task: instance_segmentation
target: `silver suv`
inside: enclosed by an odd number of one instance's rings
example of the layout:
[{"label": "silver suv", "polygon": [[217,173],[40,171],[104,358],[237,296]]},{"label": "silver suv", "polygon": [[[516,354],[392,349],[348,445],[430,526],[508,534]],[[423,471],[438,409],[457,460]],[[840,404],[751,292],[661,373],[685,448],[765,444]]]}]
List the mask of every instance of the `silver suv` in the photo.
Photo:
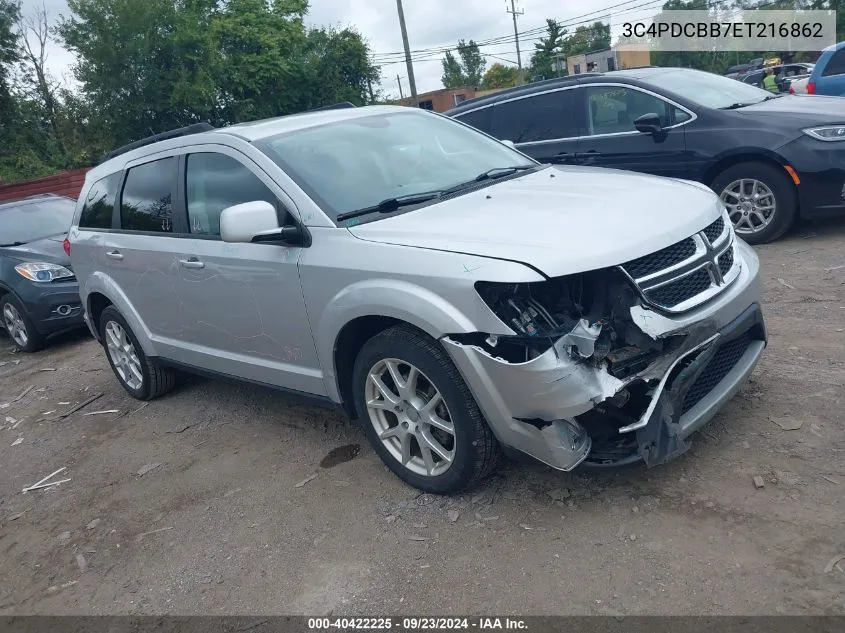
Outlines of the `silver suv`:
[{"label": "silver suv", "polygon": [[398,476],[422,490],[444,493],[459,490],[491,472],[501,451],[527,455],[566,472],[583,463],[604,467],[643,461],[651,467],[684,452],[690,434],[710,419],[745,382],[765,347],[757,256],[733,232],[720,199],[702,184],[604,169],[545,166],[458,121],[416,109],[380,106],[326,110],[216,129],[189,129],[136,144],[88,172],[68,240],[88,324],[103,346],[119,382],[137,399],[152,399],[173,388],[179,368],[240,379],[334,403],[358,420],[377,453]]}]

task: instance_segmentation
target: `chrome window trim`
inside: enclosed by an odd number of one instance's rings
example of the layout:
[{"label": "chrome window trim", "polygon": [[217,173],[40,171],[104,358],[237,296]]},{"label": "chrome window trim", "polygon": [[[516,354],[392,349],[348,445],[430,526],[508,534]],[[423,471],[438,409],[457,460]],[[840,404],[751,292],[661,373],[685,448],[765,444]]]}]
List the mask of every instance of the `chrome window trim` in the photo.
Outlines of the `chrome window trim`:
[{"label": "chrome window trim", "polygon": [[[492,108],[499,105],[529,98],[562,91],[595,87],[621,87],[639,91],[666,102],[690,115],[689,119],[662,129],[668,130],[678,128],[693,122],[698,118],[696,113],[684,106],[669,98],[642,87],[629,84],[614,82],[603,82],[597,83],[579,84],[546,90],[514,97],[486,105],[476,107],[456,115],[453,117],[459,120],[465,115],[487,108]],[[552,139],[515,143],[516,147],[540,145],[565,141],[578,141],[588,139],[607,138],[638,135],[644,134],[636,130],[631,131],[591,135],[581,135],[574,137],[560,137]]]}]

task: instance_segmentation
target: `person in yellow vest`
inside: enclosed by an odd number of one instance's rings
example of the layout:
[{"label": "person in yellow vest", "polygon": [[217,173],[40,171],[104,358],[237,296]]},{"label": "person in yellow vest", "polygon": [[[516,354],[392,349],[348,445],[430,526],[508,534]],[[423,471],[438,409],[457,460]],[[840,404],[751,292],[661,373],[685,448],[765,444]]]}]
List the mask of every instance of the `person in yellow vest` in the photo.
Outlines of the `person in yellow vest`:
[{"label": "person in yellow vest", "polygon": [[773,69],[769,68],[764,71],[765,73],[762,84],[763,84],[763,88],[773,93],[779,93],[779,88],[777,84]]}]

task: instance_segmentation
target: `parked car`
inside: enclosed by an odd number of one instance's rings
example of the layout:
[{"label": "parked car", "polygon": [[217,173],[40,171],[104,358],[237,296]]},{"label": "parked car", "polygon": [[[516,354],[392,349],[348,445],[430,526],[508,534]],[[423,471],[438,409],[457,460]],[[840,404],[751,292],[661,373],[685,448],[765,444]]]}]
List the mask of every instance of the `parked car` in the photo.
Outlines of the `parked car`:
[{"label": "parked car", "polygon": [[52,195],[42,195],[0,204],[0,315],[3,327],[17,348],[26,352],[37,351],[45,345],[47,338],[55,334],[84,326],[81,303],[78,294],[78,286],[70,265],[70,259],[63,246],[76,204],[73,199]]},{"label": "parked car", "polygon": [[805,76],[796,78],[792,81],[791,80],[788,90],[789,94],[808,94],[809,75]]},{"label": "parked car", "polygon": [[845,42],[840,42],[823,50],[813,69],[807,87],[807,93],[830,96],[845,96]]},{"label": "parked car", "polygon": [[788,92],[789,86],[793,79],[799,77],[808,77],[813,69],[814,64],[804,63],[793,63],[781,65],[770,66],[747,73],[740,78],[741,82],[763,88],[762,84],[765,72],[771,68],[775,74],[775,79],[780,92]]},{"label": "parked car", "polygon": [[721,200],[701,184],[616,171],[546,166],[448,117],[410,108],[377,106],[320,111],[148,141],[90,170],[68,239],[88,325],[103,345],[116,377],[130,395],[146,401],[175,387],[175,367],[254,382],[333,403],[359,419],[376,452],[400,478],[426,491],[456,491],[491,472],[501,447],[529,455],[557,469],[569,471],[588,459],[593,465],[659,464],[686,450],[689,434],[707,422],[744,383],[765,347],[757,257],[751,248],[735,237]]},{"label": "parked car", "polygon": [[728,209],[737,234],[750,243],[765,243],[780,237],[798,217],[821,217],[845,212],[845,102],[837,99],[809,100],[786,95],[780,96],[724,77],[696,70],[676,68],[641,68],[585,77],[573,76],[518,87],[466,102],[445,113],[500,139],[513,141],[519,150],[543,162],[619,168],[702,182],[718,193]]},{"label": "parked car", "polygon": [[762,67],[764,61],[763,58],[755,58],[746,63],[729,67],[725,73],[725,76],[733,78],[738,78],[749,72],[756,70]]}]

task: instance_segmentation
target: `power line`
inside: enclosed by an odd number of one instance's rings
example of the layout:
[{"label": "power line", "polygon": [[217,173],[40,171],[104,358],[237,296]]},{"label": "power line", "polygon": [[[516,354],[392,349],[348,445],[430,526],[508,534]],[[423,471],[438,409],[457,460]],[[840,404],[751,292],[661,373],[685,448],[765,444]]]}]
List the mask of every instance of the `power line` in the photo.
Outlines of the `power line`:
[{"label": "power line", "polygon": [[518,67],[521,71],[522,67],[521,55],[519,45],[519,35],[517,23],[517,15],[524,15],[524,10],[517,10],[515,4],[515,0],[511,0],[511,9],[508,11],[506,7],[506,12],[512,14],[514,29],[514,37],[516,45],[517,59]]}]

